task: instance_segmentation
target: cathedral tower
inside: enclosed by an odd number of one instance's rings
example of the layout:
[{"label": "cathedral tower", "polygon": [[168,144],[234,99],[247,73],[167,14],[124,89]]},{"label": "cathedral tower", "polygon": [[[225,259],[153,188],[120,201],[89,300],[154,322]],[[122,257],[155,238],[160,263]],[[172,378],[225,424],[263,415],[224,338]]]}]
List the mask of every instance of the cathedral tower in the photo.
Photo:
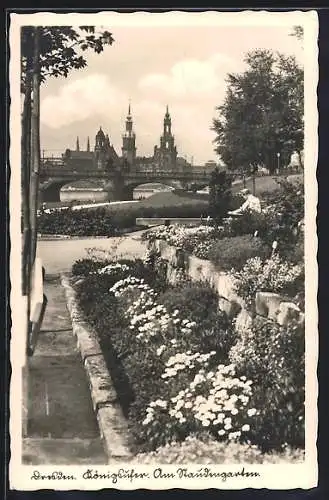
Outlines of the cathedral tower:
[{"label": "cathedral tower", "polygon": [[176,165],[177,155],[177,150],[175,145],[175,141],[171,131],[171,119],[167,105],[163,125],[163,133],[160,139],[160,147],[155,146],[154,151],[154,160],[159,170],[170,170],[174,169]]},{"label": "cathedral tower", "polygon": [[131,113],[131,107],[129,103],[128,114],[126,120],[125,131],[122,137],[123,144],[122,145],[122,157],[127,160],[130,164],[134,164],[136,157],[136,147],[135,143],[136,139],[136,136],[133,130],[133,123]]},{"label": "cathedral tower", "polygon": [[106,150],[106,138],[104,133],[102,129],[102,127],[101,126],[95,138],[95,147],[94,149],[95,157],[97,168],[102,169],[103,167]]}]

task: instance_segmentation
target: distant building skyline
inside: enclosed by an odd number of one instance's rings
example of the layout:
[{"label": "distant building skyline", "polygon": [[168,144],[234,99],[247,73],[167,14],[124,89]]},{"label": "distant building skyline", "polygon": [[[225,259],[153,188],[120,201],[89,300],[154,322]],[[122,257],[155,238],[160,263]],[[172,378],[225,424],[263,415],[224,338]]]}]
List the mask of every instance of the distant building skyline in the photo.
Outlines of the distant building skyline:
[{"label": "distant building skyline", "polygon": [[213,119],[216,115],[216,107],[222,103],[225,96],[227,74],[244,71],[245,67],[243,60],[248,51],[263,48],[295,56],[298,62],[303,65],[303,48],[301,42],[290,35],[295,21],[291,18],[291,24],[281,21],[286,18],[284,12],[276,24],[250,25],[199,25],[197,16],[191,25],[172,25],[152,26],[151,21],[147,26],[111,25],[106,26],[113,34],[115,42],[100,54],[86,53],[88,66],[82,70],[70,72],[67,78],[50,78],[41,88],[41,148],[55,153],[70,148],[75,149],[76,137],[80,136],[80,149],[88,136],[92,138],[101,123],[108,134],[117,152],[121,156],[122,138],[129,100],[133,112],[138,156],[153,156],[154,146],[162,132],[162,122],[165,107],[167,103],[171,112],[177,150],[189,158],[194,157],[194,164],[203,164],[211,159],[217,161],[213,142],[215,135],[211,128]]},{"label": "distant building skyline", "polygon": [[[84,170],[93,169],[102,169],[111,170],[119,168],[126,170],[136,169],[139,171],[181,171],[187,168],[191,168],[192,164],[186,160],[186,156],[183,151],[179,157],[175,141],[175,137],[172,131],[171,117],[168,104],[163,119],[163,130],[158,144],[154,145],[153,155],[149,156],[141,156],[137,155],[136,138],[133,121],[133,116],[130,103],[129,103],[124,132],[122,138],[121,154],[115,149],[108,134],[105,134],[101,124],[95,138],[94,147],[90,148],[90,137],[88,136],[86,142],[86,149],[84,149],[79,136],[77,136],[75,149],[66,148],[64,152],[57,156],[62,156],[67,165],[69,164],[76,169]],[[48,158],[47,152],[43,151],[43,157]]]}]

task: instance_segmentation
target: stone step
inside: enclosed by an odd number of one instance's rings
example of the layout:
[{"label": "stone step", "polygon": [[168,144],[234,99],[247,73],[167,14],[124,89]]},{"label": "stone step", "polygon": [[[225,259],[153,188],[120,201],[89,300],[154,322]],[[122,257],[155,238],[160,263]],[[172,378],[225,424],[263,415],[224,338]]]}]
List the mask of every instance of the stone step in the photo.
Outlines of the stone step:
[{"label": "stone step", "polygon": [[29,379],[29,398],[30,402],[28,424],[28,437],[71,438],[83,438],[92,439],[99,435],[98,425],[92,407],[87,378],[81,360],[77,354],[73,356],[37,356],[31,359]]}]

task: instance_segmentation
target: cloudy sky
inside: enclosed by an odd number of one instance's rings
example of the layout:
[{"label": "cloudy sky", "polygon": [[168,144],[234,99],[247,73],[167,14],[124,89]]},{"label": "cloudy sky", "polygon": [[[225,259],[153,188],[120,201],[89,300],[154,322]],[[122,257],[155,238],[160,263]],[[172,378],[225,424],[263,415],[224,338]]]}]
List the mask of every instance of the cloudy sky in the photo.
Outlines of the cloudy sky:
[{"label": "cloudy sky", "polygon": [[47,154],[60,155],[67,147],[75,148],[76,136],[80,137],[80,148],[85,149],[88,135],[93,148],[95,134],[101,125],[120,155],[121,149],[121,140],[129,99],[131,100],[138,155],[152,155],[154,145],[159,143],[166,103],[168,104],[172,119],[172,129],[175,136],[179,155],[184,156],[189,160],[193,157],[194,164],[201,164],[210,159],[216,159],[213,149],[214,133],[210,130],[216,107],[224,98],[226,86],[225,80],[227,73],[243,71],[244,67],[243,59],[246,52],[258,48],[267,48],[294,55],[299,62],[303,63],[303,50],[300,41],[289,35],[292,27],[286,26],[195,26],[105,26],[113,35],[116,41],[100,55],[87,53],[88,68],[72,72],[67,79],[50,79],[42,86],[41,99],[41,146]]}]

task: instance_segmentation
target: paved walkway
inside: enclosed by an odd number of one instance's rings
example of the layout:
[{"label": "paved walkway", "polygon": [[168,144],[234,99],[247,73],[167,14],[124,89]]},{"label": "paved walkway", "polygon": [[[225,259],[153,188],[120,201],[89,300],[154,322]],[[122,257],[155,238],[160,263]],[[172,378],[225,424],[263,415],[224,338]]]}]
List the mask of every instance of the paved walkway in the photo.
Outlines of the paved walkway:
[{"label": "paved walkway", "polygon": [[23,462],[30,465],[45,464],[106,464],[106,459],[100,439],[98,427],[92,407],[88,384],[85,373],[72,331],[70,319],[66,306],[64,291],[60,284],[59,279],[45,283],[45,293],[48,299],[48,303],[45,316],[34,355],[30,358],[28,438],[24,439],[23,446]]},{"label": "paved walkway", "polygon": [[87,250],[92,248],[103,249],[120,256],[125,257],[141,257],[145,254],[145,249],[140,240],[141,234],[145,231],[141,230],[121,237],[101,238],[84,238],[65,240],[43,239],[38,241],[38,253],[46,270],[46,274],[54,274],[62,272],[70,272],[73,264],[76,260],[88,257]]}]

